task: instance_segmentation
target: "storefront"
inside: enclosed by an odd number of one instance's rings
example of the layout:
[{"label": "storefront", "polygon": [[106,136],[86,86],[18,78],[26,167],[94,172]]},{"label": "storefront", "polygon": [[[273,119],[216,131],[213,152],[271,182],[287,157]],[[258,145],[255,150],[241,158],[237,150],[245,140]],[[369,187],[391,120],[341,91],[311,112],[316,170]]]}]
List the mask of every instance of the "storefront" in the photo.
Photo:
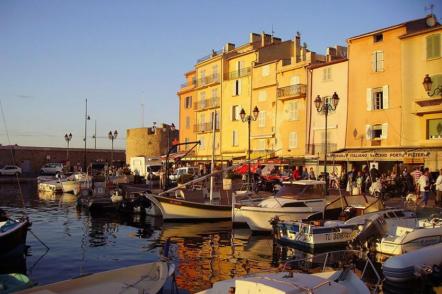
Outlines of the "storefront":
[{"label": "storefront", "polygon": [[418,148],[410,149],[390,148],[388,149],[354,149],[342,150],[338,152],[330,153],[328,156],[329,161],[341,163],[347,170],[349,170],[354,167],[360,170],[366,166],[370,166],[375,165],[381,172],[386,172],[399,169],[406,167],[410,170],[417,166],[424,166],[430,168],[430,170],[436,170],[442,168],[442,148]]}]

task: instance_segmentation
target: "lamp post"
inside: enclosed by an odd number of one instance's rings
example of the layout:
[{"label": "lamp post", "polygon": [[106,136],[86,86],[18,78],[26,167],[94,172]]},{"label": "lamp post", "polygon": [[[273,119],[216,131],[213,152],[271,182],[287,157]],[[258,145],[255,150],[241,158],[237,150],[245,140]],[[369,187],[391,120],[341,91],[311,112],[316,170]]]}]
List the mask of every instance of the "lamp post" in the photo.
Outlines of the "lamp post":
[{"label": "lamp post", "polygon": [[171,130],[173,132],[175,131],[175,127],[174,123],[172,123],[169,128],[163,128],[163,131],[167,131],[168,135],[167,138],[167,147],[166,160],[165,183],[165,190],[167,190],[169,185],[169,162],[170,144],[170,134]]},{"label": "lamp post", "polygon": [[328,99],[328,97],[322,97],[322,98],[318,95],[314,101],[315,106],[318,112],[320,113],[324,113],[325,117],[325,139],[324,162],[324,170],[325,190],[325,195],[329,195],[328,179],[327,168],[327,150],[328,144],[327,139],[328,117],[328,112],[336,110],[337,106],[339,102],[339,97],[335,91],[334,93],[331,98],[332,99]]},{"label": "lamp post", "polygon": [[113,134],[111,130],[110,132],[109,130],[108,137],[111,141],[112,143],[111,147],[112,145],[111,154],[111,167],[113,164],[114,158],[113,154],[114,150],[114,140],[117,138],[118,132],[115,130]]},{"label": "lamp post", "polygon": [[427,95],[431,97],[437,95],[442,95],[442,85],[437,85],[431,94],[430,92],[432,88],[433,82],[431,78],[427,73],[424,78],[423,83],[424,88],[427,93]]},{"label": "lamp post", "polygon": [[90,116],[88,115],[87,108],[87,99],[85,99],[85,121],[84,138],[84,158],[83,167],[85,172],[87,173],[87,121],[90,120]]},{"label": "lamp post", "polygon": [[250,191],[251,181],[251,168],[250,164],[251,152],[251,120],[256,121],[258,117],[259,113],[259,110],[257,106],[255,106],[252,112],[252,115],[246,115],[245,109],[241,109],[240,114],[240,115],[242,122],[247,122],[248,126],[248,178],[247,191]]},{"label": "lamp post", "polygon": [[65,140],[67,143],[67,150],[66,159],[68,162],[69,158],[69,148],[70,142],[72,138],[72,134],[71,133],[67,134],[67,132],[64,136]]}]

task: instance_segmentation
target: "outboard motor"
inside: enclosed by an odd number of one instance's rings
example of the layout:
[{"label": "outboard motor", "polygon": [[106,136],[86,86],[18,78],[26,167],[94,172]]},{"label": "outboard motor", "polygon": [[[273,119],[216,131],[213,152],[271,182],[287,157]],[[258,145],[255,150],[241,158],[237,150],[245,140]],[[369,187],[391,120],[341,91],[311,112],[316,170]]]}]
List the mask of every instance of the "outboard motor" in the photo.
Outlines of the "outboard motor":
[{"label": "outboard motor", "polygon": [[379,216],[372,220],[367,220],[365,224],[361,226],[363,226],[360,231],[352,241],[353,244],[357,244],[361,245],[376,239],[378,239],[385,235],[388,231],[386,222],[382,216]]}]

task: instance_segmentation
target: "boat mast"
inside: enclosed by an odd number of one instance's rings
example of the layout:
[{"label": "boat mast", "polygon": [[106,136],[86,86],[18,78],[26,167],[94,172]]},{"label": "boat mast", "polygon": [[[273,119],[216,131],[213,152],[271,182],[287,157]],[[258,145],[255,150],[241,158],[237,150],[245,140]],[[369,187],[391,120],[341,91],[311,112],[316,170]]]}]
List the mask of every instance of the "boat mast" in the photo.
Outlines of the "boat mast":
[{"label": "boat mast", "polygon": [[214,166],[215,146],[215,141],[216,119],[217,114],[216,111],[212,112],[212,148],[211,167],[211,172],[212,176],[210,178],[210,192],[209,196],[210,202],[211,204],[213,200],[213,194],[214,178],[213,174],[214,170]]}]

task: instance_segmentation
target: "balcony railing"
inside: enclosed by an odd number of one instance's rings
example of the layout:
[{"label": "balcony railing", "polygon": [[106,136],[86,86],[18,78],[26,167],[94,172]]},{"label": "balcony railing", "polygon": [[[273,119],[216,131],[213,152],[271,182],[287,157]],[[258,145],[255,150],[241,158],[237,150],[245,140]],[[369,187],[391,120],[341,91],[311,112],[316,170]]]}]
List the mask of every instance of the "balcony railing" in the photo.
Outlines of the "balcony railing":
[{"label": "balcony railing", "polygon": [[277,96],[278,98],[295,97],[302,97],[306,95],[306,85],[302,84],[297,84],[293,85],[279,88],[277,90]]},{"label": "balcony railing", "polygon": [[187,87],[190,86],[195,86],[196,82],[196,81],[194,78],[193,80],[185,82],[186,83],[181,84],[181,88]]},{"label": "balcony railing", "polygon": [[228,80],[236,79],[247,76],[251,74],[251,67],[245,67],[247,68],[242,68],[238,70],[226,73],[225,75],[225,79]]},{"label": "balcony railing", "polygon": [[196,81],[196,86],[199,87],[214,83],[220,82],[219,74],[217,73],[215,74],[211,74],[213,75],[206,76],[197,80]]},{"label": "balcony railing", "polygon": [[197,59],[197,63],[200,63],[211,58],[223,53],[223,49],[222,49],[215,51],[213,49],[212,53],[202,57],[202,58]]},{"label": "balcony railing", "polygon": [[220,106],[220,98],[218,97],[213,97],[211,98],[202,100],[195,102],[194,107],[194,108],[196,111],[200,111],[206,109],[215,108]]},{"label": "balcony railing", "polygon": [[[213,124],[210,122],[208,123],[203,123],[195,124],[194,127],[194,131],[200,133],[207,132],[211,132],[213,128]],[[215,130],[219,130],[219,123],[217,122],[215,126]]]}]

